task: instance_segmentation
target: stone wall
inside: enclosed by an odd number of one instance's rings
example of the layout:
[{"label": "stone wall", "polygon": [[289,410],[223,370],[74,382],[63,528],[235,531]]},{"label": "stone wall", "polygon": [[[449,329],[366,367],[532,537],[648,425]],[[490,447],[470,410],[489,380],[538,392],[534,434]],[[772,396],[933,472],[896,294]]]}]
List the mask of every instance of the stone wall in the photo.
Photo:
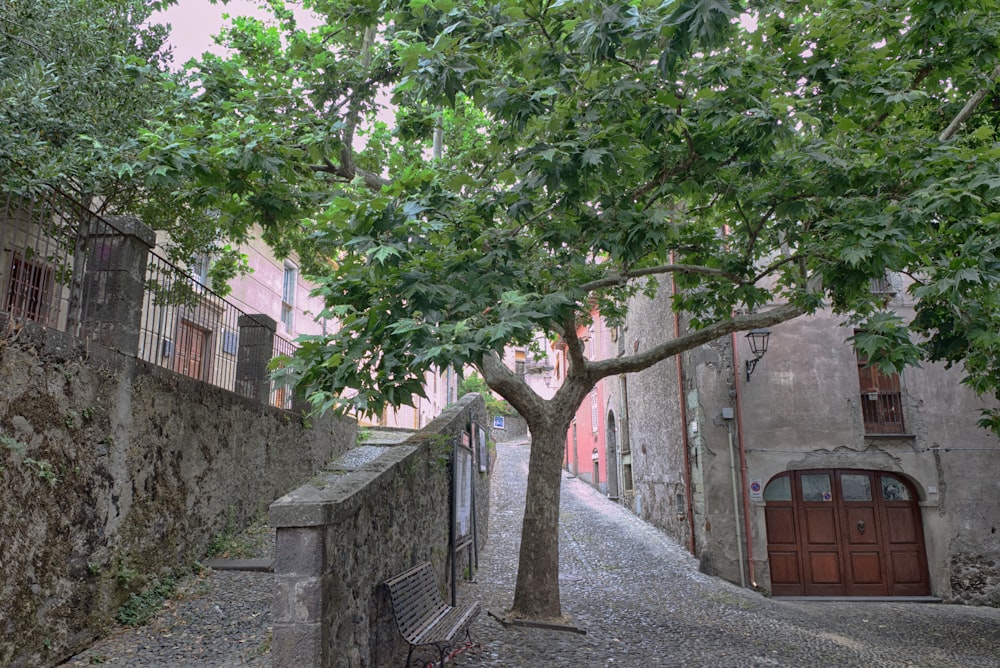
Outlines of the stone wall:
[{"label": "stone wall", "polygon": [[[406,645],[395,628],[388,595],[381,582],[420,562],[430,560],[444,585],[449,581],[450,470],[453,444],[472,422],[486,426],[485,404],[478,394],[466,395],[417,434],[352,472],[321,476],[276,501],[270,508],[271,525],[276,528],[275,597],[272,657],[275,668],[327,667],[378,667],[398,664]],[[485,542],[489,527],[489,475],[479,472],[473,476],[480,548]],[[468,560],[468,555],[458,555],[459,582]]]},{"label": "stone wall", "polygon": [[529,438],[526,420],[519,415],[509,415],[504,417],[504,425],[503,429],[490,426],[489,434],[493,441],[505,443],[519,441]]},{"label": "stone wall", "polygon": [[0,486],[4,495],[0,516],[0,666],[53,665],[109,628],[121,603],[154,579],[203,558],[210,540],[230,525],[239,526],[355,441],[354,423],[329,420],[306,421],[299,415],[258,403],[55,331],[28,324],[15,327],[0,320]]}]

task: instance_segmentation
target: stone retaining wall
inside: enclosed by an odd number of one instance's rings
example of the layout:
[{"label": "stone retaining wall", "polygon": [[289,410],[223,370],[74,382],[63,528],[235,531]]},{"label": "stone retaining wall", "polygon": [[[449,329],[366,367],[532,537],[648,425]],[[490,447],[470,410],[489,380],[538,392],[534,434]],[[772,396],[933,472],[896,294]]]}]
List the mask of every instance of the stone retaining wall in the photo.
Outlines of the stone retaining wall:
[{"label": "stone retaining wall", "polygon": [[[444,585],[449,580],[450,471],[453,443],[473,423],[486,427],[485,405],[479,394],[469,394],[450,407],[419,433],[350,473],[322,475],[271,504],[270,519],[276,530],[275,594],[272,654],[274,668],[329,667],[378,667],[398,664],[405,645],[395,628],[388,596],[381,582],[421,561],[431,561]],[[489,474],[477,473],[474,477],[479,546],[484,545],[488,531]],[[469,556],[460,554],[458,561],[460,583]]]},{"label": "stone retaining wall", "polygon": [[156,578],[204,557],[209,542],[228,527],[239,527],[356,440],[354,421],[304,420],[301,415],[276,409],[101,347],[31,324],[13,326],[0,320],[0,563],[0,666],[52,666],[109,628],[121,603]]}]

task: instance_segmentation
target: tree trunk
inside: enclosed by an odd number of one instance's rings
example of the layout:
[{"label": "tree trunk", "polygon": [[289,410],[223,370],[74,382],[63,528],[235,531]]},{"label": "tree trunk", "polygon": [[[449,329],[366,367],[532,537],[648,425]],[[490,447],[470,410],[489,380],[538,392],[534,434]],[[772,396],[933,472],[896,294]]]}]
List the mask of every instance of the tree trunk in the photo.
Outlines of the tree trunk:
[{"label": "tree trunk", "polygon": [[559,584],[559,510],[563,452],[566,436],[566,428],[559,428],[563,420],[547,419],[540,425],[528,423],[532,436],[525,507],[519,558],[519,564],[512,612],[515,616],[536,619],[553,619],[561,616]]}]

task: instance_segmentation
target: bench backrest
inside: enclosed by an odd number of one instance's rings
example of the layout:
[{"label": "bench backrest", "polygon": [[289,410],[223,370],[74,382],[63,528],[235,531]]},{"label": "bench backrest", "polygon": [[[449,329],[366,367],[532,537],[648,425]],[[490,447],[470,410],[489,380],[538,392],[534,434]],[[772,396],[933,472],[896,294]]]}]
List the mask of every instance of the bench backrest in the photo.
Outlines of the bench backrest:
[{"label": "bench backrest", "polygon": [[401,635],[409,641],[417,637],[445,611],[450,608],[442,601],[434,572],[429,562],[424,562],[392,578],[385,583],[389,590],[396,622]]}]

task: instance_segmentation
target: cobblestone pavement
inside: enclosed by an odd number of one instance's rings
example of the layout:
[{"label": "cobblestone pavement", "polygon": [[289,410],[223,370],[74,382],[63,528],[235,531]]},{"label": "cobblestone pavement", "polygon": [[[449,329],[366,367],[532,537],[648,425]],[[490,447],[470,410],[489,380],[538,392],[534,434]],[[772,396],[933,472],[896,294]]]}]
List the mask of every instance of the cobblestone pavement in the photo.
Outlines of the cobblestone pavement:
[{"label": "cobblestone pavement", "polygon": [[[699,572],[694,558],[674,541],[578,479],[564,476],[560,520],[560,584],[562,608],[586,634],[502,626],[484,612],[471,629],[478,646],[456,657],[456,666],[524,667],[747,667],[895,667],[944,668],[1000,666],[1000,609],[934,604],[772,600]],[[461,598],[480,600],[484,609],[500,614],[512,604],[528,457],[528,445],[500,445],[493,485],[489,543],[481,558],[475,582],[464,589]]]},{"label": "cobblestone pavement", "polygon": [[[959,668],[1000,666],[1000,609],[909,603],[775,601],[699,573],[695,559],[671,539],[575,478],[563,477],[560,539],[562,608],[587,635],[500,625],[486,610],[500,614],[512,604],[527,465],[528,445],[501,445],[494,479],[489,541],[474,582],[463,587],[460,598],[481,601],[484,611],[471,630],[478,645],[456,656],[455,665],[517,668],[678,667],[731,668],[754,667],[804,668],[877,667]],[[118,631],[72,659],[67,665],[210,667],[269,666],[271,579],[267,574],[218,572],[184,582],[182,596],[170,602],[148,627]]]}]

